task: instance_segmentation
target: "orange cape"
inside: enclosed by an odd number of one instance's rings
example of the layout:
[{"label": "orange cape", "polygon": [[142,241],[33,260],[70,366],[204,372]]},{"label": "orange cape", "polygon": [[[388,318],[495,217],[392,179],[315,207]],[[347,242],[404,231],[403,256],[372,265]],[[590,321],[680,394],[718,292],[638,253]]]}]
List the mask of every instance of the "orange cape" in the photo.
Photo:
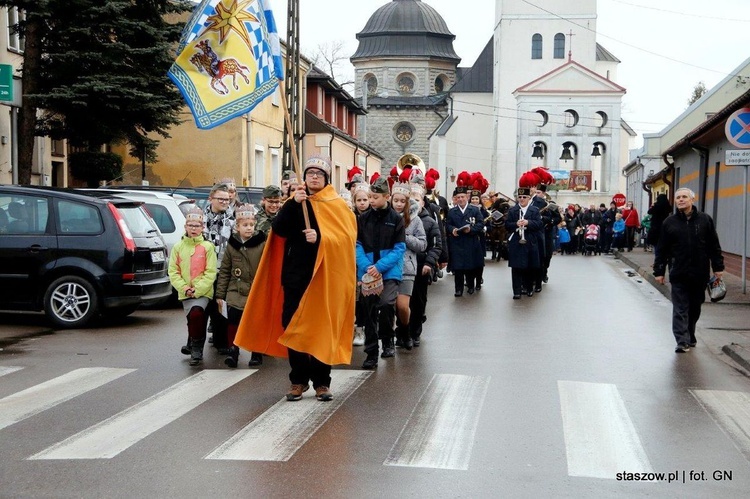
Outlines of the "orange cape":
[{"label": "orange cape", "polygon": [[234,344],[246,350],[281,357],[288,357],[287,348],[307,353],[328,365],[349,364],[351,360],[356,288],[355,251],[357,228],[355,216],[330,184],[318,193],[308,198],[318,223],[320,243],[311,281],[300,302],[299,306],[285,331],[281,323],[283,296],[281,277],[285,239],[270,232],[242,317]]}]

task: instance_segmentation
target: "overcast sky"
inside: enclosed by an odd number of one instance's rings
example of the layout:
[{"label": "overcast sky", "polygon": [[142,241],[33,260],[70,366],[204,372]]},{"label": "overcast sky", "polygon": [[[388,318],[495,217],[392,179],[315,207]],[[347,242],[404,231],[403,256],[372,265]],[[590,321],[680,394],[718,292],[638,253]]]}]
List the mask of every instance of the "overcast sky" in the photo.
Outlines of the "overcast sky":
[{"label": "overcast sky", "polygon": [[[622,61],[618,67],[618,83],[628,89],[623,101],[623,117],[639,134],[659,131],[685,110],[693,88],[701,80],[710,88],[725,77],[750,56],[750,0],[598,0],[597,41]],[[314,55],[319,45],[334,42],[344,42],[347,57],[357,49],[356,33],[362,30],[372,13],[390,0],[300,0],[300,37],[303,55]],[[471,66],[493,33],[495,0],[423,0],[439,12],[456,38],[454,48],[462,59],[460,67]],[[270,0],[282,39],[285,37],[287,0]],[[545,0],[527,0],[531,3],[545,7]],[[750,89],[750,74],[745,74],[746,86]],[[352,66],[347,64],[349,76],[353,74]]]}]

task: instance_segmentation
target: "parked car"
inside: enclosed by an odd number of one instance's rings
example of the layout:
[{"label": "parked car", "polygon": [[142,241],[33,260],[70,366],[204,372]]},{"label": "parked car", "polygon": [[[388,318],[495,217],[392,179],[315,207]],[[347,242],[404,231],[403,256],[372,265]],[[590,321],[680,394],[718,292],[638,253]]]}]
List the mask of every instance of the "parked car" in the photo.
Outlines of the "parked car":
[{"label": "parked car", "polygon": [[195,202],[180,194],[174,194],[158,191],[131,190],[99,188],[97,189],[83,188],[78,190],[98,196],[114,196],[143,202],[146,209],[155,222],[166,243],[169,255],[172,248],[184,235],[185,213],[188,208],[195,206]]},{"label": "parked car", "polygon": [[83,327],[98,315],[121,317],[132,313],[138,306],[161,300],[172,293],[167,273],[167,253],[165,244],[154,222],[145,210],[142,202],[111,196],[97,197],[74,191],[54,188],[0,185],[0,309],[9,310],[44,311],[51,322],[62,328]]},{"label": "parked car", "polygon": [[[120,186],[108,186],[107,189],[112,189],[134,191],[156,191],[182,195],[189,199],[194,200],[197,206],[204,208],[208,203],[208,199],[212,186],[188,187],[179,187],[157,186],[150,185],[146,186],[131,186],[124,185]],[[237,186],[237,195],[240,201],[244,203],[251,203],[259,206],[262,195],[263,187],[255,187]]]}]

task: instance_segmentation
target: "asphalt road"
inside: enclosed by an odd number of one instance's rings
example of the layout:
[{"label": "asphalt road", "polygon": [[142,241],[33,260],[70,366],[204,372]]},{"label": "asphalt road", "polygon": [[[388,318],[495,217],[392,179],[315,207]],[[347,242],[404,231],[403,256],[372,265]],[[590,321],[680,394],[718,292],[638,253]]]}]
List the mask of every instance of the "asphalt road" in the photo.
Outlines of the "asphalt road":
[{"label": "asphalt road", "polygon": [[702,342],[689,354],[675,355],[669,302],[622,263],[609,257],[555,256],[550,281],[541,294],[512,301],[509,270],[505,263],[488,263],[483,290],[473,296],[453,297],[452,275],[432,287],[422,347],[382,360],[374,373],[360,370],[364,355],[356,350],[352,365],[335,369],[332,403],[316,402],[310,391],[296,404],[281,400],[289,385],[287,360],[267,358],[259,369],[248,369],[244,352],[240,369],[228,370],[212,348],[202,368],[190,368],[179,350],[187,334],[181,310],[144,310],[121,322],[92,329],[45,332],[42,318],[0,315],[0,338],[25,337],[3,343],[0,353],[0,498],[199,497],[611,497],[615,496],[746,497],[750,486],[750,380],[719,359]]}]

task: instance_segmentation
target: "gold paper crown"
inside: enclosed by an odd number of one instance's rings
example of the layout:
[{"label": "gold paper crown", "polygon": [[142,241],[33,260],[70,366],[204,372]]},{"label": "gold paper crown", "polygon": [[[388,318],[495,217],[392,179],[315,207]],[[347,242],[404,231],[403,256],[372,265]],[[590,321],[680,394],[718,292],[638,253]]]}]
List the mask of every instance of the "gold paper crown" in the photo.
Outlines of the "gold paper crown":
[{"label": "gold paper crown", "polygon": [[396,183],[392,186],[391,193],[392,195],[399,194],[409,197],[411,192],[410,184],[406,183]]}]

